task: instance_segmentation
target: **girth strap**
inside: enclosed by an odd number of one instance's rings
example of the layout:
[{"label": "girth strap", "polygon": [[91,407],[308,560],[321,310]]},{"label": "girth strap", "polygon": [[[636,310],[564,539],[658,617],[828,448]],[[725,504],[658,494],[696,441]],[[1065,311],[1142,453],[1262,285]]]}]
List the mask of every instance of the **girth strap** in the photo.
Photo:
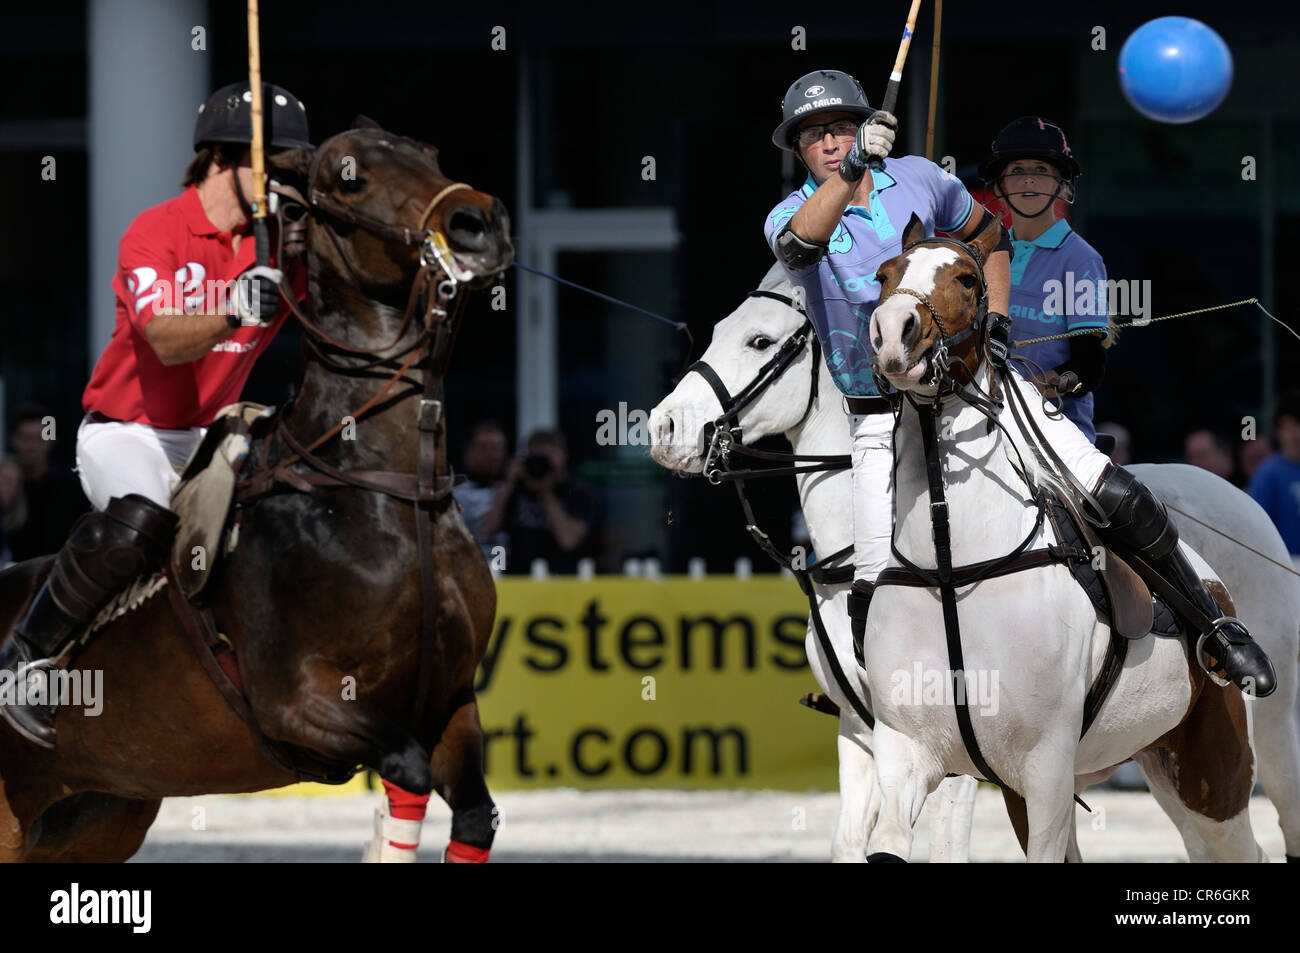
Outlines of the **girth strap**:
[{"label": "girth strap", "polygon": [[1111,636],[1103,663],[1096,679],[1085,697],[1081,729],[1079,737],[1082,739],[1095,719],[1110,691],[1118,679],[1126,658],[1129,641],[1116,633],[1112,626]]},{"label": "girth strap", "polygon": [[[951,569],[950,576],[952,587],[959,587],[1002,575],[1006,575],[1065,561],[1062,552],[1056,547],[1023,551],[1008,563],[1003,556]],[[903,567],[888,567],[878,575],[875,586],[893,585],[917,587],[934,587],[926,579]]]}]

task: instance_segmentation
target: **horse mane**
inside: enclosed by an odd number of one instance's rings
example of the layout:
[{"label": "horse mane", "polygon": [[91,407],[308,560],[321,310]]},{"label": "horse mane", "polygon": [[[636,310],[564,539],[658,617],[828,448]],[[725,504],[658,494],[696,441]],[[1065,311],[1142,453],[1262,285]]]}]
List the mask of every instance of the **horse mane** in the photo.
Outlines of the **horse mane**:
[{"label": "horse mane", "polygon": [[794,287],[780,262],[775,262],[758,285],[757,290],[781,293],[789,293],[793,291]]},{"label": "horse mane", "polygon": [[435,160],[439,150],[431,145],[409,137],[389,131],[376,121],[368,116],[358,113],[354,120],[354,131],[367,131],[376,133],[395,141],[401,142],[429,155]]}]

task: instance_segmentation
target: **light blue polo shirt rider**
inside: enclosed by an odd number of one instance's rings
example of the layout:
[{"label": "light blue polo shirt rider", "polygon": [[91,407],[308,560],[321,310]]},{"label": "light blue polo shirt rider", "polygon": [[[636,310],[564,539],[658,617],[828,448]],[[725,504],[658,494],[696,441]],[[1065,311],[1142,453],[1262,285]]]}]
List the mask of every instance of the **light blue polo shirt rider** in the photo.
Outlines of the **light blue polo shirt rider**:
[{"label": "light blue polo shirt rider", "polygon": [[[1066,363],[1070,357],[1069,341],[1064,339],[1015,347],[1015,342],[1087,328],[1108,329],[1108,305],[1105,267],[1101,255],[1062,219],[1032,241],[1019,241],[1011,231],[1014,252],[1010,270],[1011,285],[1008,315],[1012,322],[1010,337],[1011,353],[1031,360],[1046,371]],[[1090,441],[1096,440],[1093,422],[1094,394],[1090,392],[1079,398],[1062,398],[1062,413],[1075,423]]]},{"label": "light blue polo shirt rider", "polygon": [[[959,180],[922,156],[902,156],[885,159],[881,169],[871,172],[876,187],[870,194],[868,207],[849,205],[828,242],[828,252],[816,264],[800,270],[784,266],[793,284],[802,290],[810,319],[819,337],[828,367],[840,391],[851,396],[879,396],[871,372],[872,353],[869,344],[869,320],[879,300],[880,287],[874,275],[880,264],[902,253],[902,232],[915,212],[930,236],[937,230],[952,233],[964,227],[976,203]],[[818,187],[811,174],[803,185],[774,208],[765,221],[765,234],[770,249],[775,236]]]}]

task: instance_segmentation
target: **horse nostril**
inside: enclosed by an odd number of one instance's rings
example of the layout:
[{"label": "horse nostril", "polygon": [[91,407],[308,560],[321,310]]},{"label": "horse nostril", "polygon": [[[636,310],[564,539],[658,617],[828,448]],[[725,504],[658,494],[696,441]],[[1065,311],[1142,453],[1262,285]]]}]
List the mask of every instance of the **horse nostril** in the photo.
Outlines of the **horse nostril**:
[{"label": "horse nostril", "polygon": [[882,335],[878,333],[874,338],[872,343],[875,349],[880,350],[883,344],[883,340]]},{"label": "horse nostril", "polygon": [[660,444],[666,445],[672,442],[674,431],[674,423],[671,415],[665,415],[659,426],[659,440]]},{"label": "horse nostril", "polygon": [[907,317],[902,330],[902,340],[905,346],[910,348],[915,336],[917,329],[917,319],[915,314],[912,314]]},{"label": "horse nostril", "polygon": [[487,245],[487,230],[483,214],[479,209],[469,206],[463,206],[454,210],[448,220],[447,230],[449,238],[458,246],[472,250],[482,250]]}]

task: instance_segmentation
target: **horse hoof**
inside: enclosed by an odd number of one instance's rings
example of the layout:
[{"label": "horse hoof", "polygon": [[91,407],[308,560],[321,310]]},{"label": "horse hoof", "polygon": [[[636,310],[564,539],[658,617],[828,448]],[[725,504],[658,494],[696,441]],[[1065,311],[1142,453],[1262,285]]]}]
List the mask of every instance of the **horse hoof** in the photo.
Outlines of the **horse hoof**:
[{"label": "horse hoof", "polygon": [[868,863],[908,863],[902,858],[889,852],[879,852],[868,855],[866,859]]}]

